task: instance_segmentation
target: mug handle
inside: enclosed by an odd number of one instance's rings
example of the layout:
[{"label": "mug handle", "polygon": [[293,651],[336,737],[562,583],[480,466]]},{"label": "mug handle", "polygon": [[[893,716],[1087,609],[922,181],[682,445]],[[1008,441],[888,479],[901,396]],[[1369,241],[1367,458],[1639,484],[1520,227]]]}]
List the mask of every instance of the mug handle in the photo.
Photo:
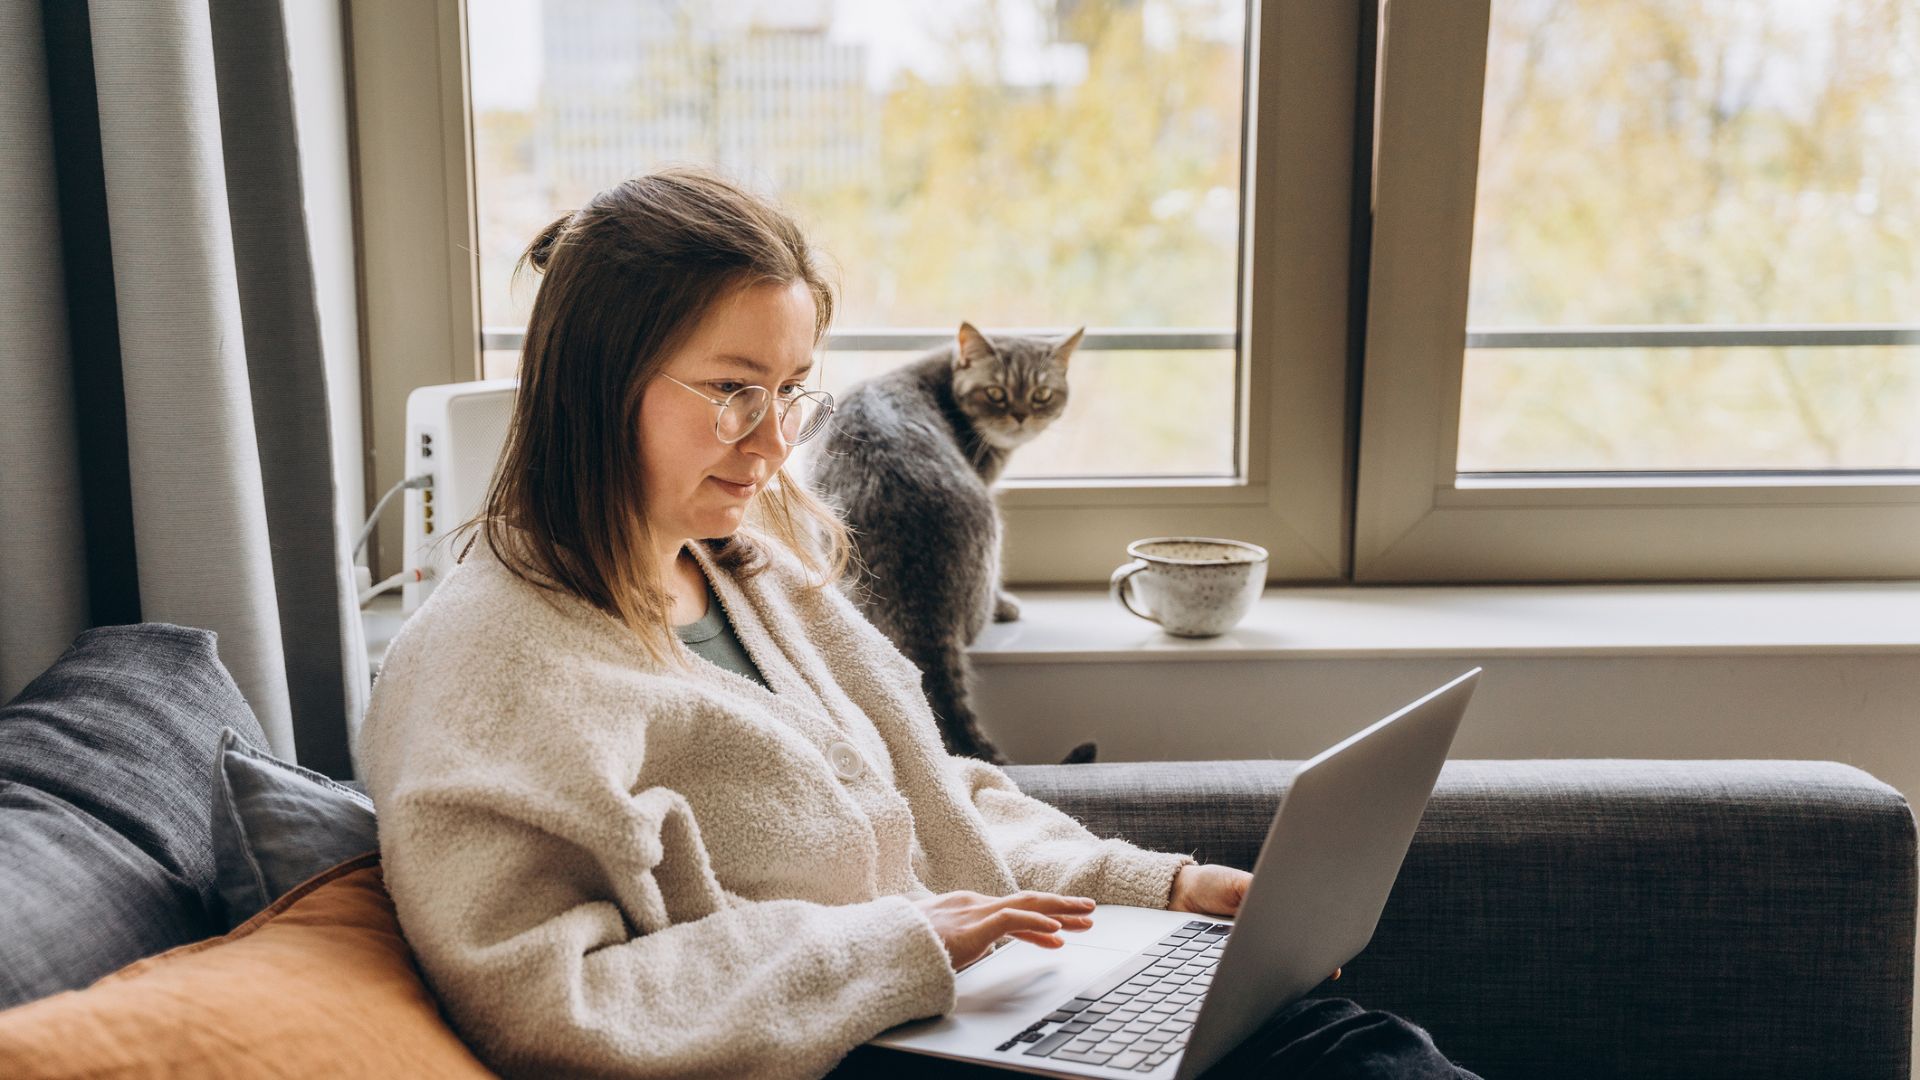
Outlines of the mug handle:
[{"label": "mug handle", "polygon": [[1116,569],[1110,579],[1110,595],[1128,611],[1136,616],[1158,623],[1159,619],[1151,613],[1136,608],[1129,599],[1128,581],[1135,574],[1148,568],[1148,563],[1137,559]]}]

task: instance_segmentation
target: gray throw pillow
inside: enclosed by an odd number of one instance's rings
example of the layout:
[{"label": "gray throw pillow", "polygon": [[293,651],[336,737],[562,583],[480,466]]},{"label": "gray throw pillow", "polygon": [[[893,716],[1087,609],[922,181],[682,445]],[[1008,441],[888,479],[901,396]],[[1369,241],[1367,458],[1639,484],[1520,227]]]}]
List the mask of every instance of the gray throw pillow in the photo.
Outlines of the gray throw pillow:
[{"label": "gray throw pillow", "polygon": [[262,744],[266,741],[249,707],[218,658],[212,631],[161,623],[90,628],[0,711],[0,1008],[86,985],[132,961],[217,932],[209,795],[221,730],[229,727]]},{"label": "gray throw pillow", "polygon": [[324,870],[378,847],[374,806],[367,796],[316,772],[279,760],[229,729],[221,734],[215,781],[212,830],[217,883],[226,929],[236,927],[296,886]]}]

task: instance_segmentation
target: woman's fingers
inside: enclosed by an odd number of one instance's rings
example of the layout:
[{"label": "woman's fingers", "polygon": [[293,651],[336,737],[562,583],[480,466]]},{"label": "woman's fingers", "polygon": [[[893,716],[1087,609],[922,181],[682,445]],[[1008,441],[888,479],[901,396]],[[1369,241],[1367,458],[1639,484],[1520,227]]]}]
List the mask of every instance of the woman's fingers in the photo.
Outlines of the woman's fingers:
[{"label": "woman's fingers", "polygon": [[1048,947],[1059,947],[1065,942],[1055,935],[1062,927],[1062,923],[1044,914],[1015,908],[1007,908],[998,912],[992,921],[995,937],[1008,934]]},{"label": "woman's fingers", "polygon": [[1022,931],[1036,931],[1044,933],[1051,933],[1061,929],[1062,922],[1044,914],[1020,909],[1007,909],[997,913],[994,921],[1001,934]]},{"label": "woman's fingers", "polygon": [[925,898],[915,903],[932,922],[957,970],[979,958],[996,941],[1012,936],[1043,947],[1056,948],[1066,944],[1058,935],[1063,932],[1090,929],[1095,903],[1089,898],[1063,896],[1031,890],[1006,896],[993,896],[962,890]]},{"label": "woman's fingers", "polygon": [[1029,890],[999,898],[1001,906],[1054,914],[1091,913],[1095,906],[1091,898],[1067,896]]},{"label": "woman's fingers", "polygon": [[939,899],[945,903],[952,896],[956,907],[972,908],[974,915],[967,933],[967,941],[981,940],[988,943],[1010,936],[1047,948],[1057,948],[1066,944],[1059,934],[1088,930],[1093,924],[1092,913],[1096,905],[1091,899],[1029,890],[1005,896],[991,897],[978,894],[948,894]]}]

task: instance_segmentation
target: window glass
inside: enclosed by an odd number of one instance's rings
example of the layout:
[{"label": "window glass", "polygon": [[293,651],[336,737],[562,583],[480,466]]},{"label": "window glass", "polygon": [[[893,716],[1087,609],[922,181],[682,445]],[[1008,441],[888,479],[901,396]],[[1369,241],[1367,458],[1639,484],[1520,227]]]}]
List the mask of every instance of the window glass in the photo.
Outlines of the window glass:
[{"label": "window glass", "polygon": [[[1010,476],[1234,475],[1235,351],[1216,347],[1237,323],[1245,0],[731,0],[468,0],[483,321],[495,331],[523,327],[534,282],[510,283],[510,268],[529,239],[552,218],[621,178],[672,162],[706,163],[783,202],[829,256],[841,299],[825,377],[877,371],[914,355],[859,349],[859,330],[914,330],[949,336],[964,319],[986,330],[1190,330],[1216,345],[1116,342],[1075,356],[1068,410],[1052,429],[1014,456]],[[488,376],[510,375],[515,354],[497,347],[485,357]]]},{"label": "window glass", "polygon": [[[1459,444],[1460,471],[1864,470],[1920,468],[1920,121],[1920,7],[1906,0],[1493,0],[1483,114]],[[1502,331],[1612,327],[1624,335],[1517,339]],[[1628,328],[1714,328],[1716,338],[1653,342]],[[1749,331],[1770,326],[1838,331],[1790,338]]]}]

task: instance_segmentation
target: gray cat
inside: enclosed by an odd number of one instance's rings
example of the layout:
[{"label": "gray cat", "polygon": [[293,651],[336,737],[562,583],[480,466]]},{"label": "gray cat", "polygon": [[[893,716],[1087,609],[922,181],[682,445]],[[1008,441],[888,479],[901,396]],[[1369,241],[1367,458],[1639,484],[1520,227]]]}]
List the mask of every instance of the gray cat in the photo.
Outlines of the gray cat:
[{"label": "gray cat", "polygon": [[[1000,587],[1001,520],[991,490],[1013,450],[1036,436],[1060,415],[1067,401],[1067,366],[1085,328],[1061,339],[1001,335],[990,339],[963,321],[954,341],[905,366],[855,385],[837,408],[811,471],[811,482],[852,527],[856,557],[846,590],[867,616],[923,673],[923,686],[949,752],[1006,765],[1009,761],[980,729],[968,703],[970,672],[965,651],[988,622],[1018,619],[1019,603]],[[1063,763],[1092,761],[1097,747],[1089,741],[1074,748]]]}]

